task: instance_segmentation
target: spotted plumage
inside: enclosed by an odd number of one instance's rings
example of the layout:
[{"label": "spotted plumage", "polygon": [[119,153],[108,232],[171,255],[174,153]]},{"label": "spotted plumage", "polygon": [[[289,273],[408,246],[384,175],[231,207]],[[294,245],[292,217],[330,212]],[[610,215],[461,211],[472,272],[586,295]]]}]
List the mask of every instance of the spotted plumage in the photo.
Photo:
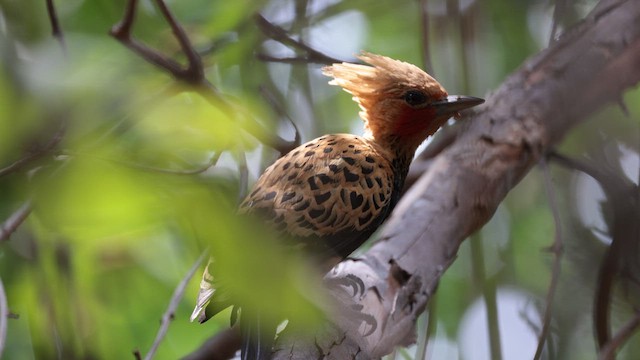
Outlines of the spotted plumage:
[{"label": "spotted plumage", "polygon": [[335,256],[344,258],[359,246],[380,224],[390,210],[392,194],[400,189],[394,189],[394,178],[405,176],[395,169],[390,154],[366,138],[349,134],[335,134],[321,137],[300,146],[281,158],[268,168],[258,180],[249,196],[240,205],[239,213],[257,213],[269,224],[304,247],[308,247],[315,256],[323,258]]},{"label": "spotted plumage", "polygon": [[[325,135],[302,145],[291,151],[265,170],[239,208],[239,214],[249,214],[259,218],[282,234],[282,241],[292,242],[297,248],[306,249],[325,269],[334,264],[334,259],[343,259],[364,242],[385,220],[399,199],[408,169],[417,147],[452,115],[458,111],[482,103],[481,99],[448,95],[445,89],[432,77],[414,65],[375,54],[363,53],[359,58],[371,65],[343,63],[323,68],[324,74],[333,77],[331,84],[338,85],[351,94],[361,109],[360,116],[364,122],[364,136],[345,134]],[[210,273],[211,261],[203,276],[198,302],[192,316],[202,321],[230,304],[226,294],[216,295],[214,274]],[[248,353],[243,350],[243,358]]]}]

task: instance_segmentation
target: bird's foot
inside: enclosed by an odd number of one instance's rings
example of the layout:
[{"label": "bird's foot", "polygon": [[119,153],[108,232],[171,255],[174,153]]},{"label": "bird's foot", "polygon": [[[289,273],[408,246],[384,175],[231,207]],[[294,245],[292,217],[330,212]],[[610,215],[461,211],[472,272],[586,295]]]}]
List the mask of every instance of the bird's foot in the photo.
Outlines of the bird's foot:
[{"label": "bird's foot", "polygon": [[334,278],[330,278],[326,279],[326,284],[328,288],[337,287],[343,287],[352,289],[352,297],[360,296],[364,295],[366,288],[364,282],[358,277],[352,274],[348,274],[342,277]]}]

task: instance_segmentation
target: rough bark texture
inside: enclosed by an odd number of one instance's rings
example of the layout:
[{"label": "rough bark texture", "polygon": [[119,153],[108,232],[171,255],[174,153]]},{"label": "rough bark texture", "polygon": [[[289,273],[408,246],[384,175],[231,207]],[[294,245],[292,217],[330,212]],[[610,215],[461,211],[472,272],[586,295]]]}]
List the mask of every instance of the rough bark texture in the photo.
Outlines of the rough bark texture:
[{"label": "rough bark texture", "polygon": [[429,165],[419,179],[405,195],[384,228],[380,240],[361,259],[344,261],[327,276],[331,279],[341,279],[355,275],[364,282],[364,291],[356,296],[342,288],[334,289],[332,293],[342,309],[363,307],[361,312],[375,318],[377,325],[373,333],[365,336],[372,328],[369,324],[353,316],[335,316],[334,323],[310,338],[286,332],[280,339],[274,359],[372,359],[390,353],[394,346],[410,343],[414,340],[415,320],[424,309],[435,289],[441,276],[454,260],[461,242],[489,220],[504,197],[537,162],[542,155],[559,141],[574,126],[607,103],[620,99],[623,91],[640,81],[640,0],[603,0],[586,19],[549,48],[529,60],[503,83],[470,118],[461,122],[455,140],[436,156],[427,160]]}]

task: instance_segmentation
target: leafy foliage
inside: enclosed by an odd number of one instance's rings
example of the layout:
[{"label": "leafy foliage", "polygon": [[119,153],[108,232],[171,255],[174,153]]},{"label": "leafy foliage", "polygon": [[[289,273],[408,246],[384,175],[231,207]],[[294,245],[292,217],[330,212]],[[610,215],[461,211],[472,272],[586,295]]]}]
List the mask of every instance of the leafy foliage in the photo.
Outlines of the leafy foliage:
[{"label": "leafy foliage", "polygon": [[[547,38],[553,9],[537,1],[491,2],[463,2],[463,16],[447,13],[445,2],[429,1],[430,31],[426,40],[421,30],[420,1],[364,1],[175,1],[168,3],[203,56],[207,78],[235,107],[232,115],[192,88],[186,88],[106,35],[123,14],[127,2],[107,0],[56,2],[66,46],[62,47],[50,34],[44,1],[0,1],[0,169],[30,159],[0,176],[0,219],[7,219],[28,201],[33,213],[0,249],[0,276],[7,290],[10,309],[19,319],[9,319],[6,359],[75,358],[125,358],[137,347],[144,352],[152,342],[171,293],[201,251],[208,247],[220,260],[222,271],[239,297],[266,305],[276,319],[295,312],[310,325],[320,318],[317,309],[310,305],[309,281],[316,278],[306,264],[274,245],[267,230],[234,215],[238,198],[245,193],[243,161],[246,152],[249,183],[278,155],[251,135],[263,130],[291,139],[295,136],[285,113],[292,117],[305,141],[325,132],[358,131],[357,109],[348,96],[326,86],[317,64],[286,64],[258,61],[256,53],[296,56],[301,52],[265,38],[250,14],[257,11],[325,54],[347,60],[362,48],[420,64],[424,62],[422,47],[429,46],[436,76],[451,91],[481,95],[498,84],[526,58],[543,46],[536,39]],[[554,227],[540,173],[533,173],[517,187],[482,234],[488,283],[519,292],[524,315],[531,307],[541,317],[553,257],[541,250],[552,243]],[[594,351],[575,352],[571,349],[595,349],[590,332],[591,298],[596,277],[594,264],[606,247],[590,229],[585,229],[575,214],[576,198],[591,195],[574,189],[575,175],[555,170],[563,219],[569,224],[565,233],[566,251],[548,358],[581,359]],[[433,338],[463,342],[461,329],[474,302],[482,297],[483,287],[472,274],[470,249],[465,244],[455,265],[443,278],[433,315],[439,327]],[[612,108],[594,118],[565,141],[562,151],[593,154],[621,142],[637,159],[638,91],[625,94],[631,118]],[[227,327],[229,310],[201,326],[187,322],[197,291],[197,281],[192,281],[156,358],[173,359],[188,354],[219,329]],[[140,2],[134,34],[145,43],[184,63],[173,34],[151,1]],[[541,320],[521,317],[533,330],[527,335],[502,330],[502,343],[535,336]],[[616,305],[615,325],[627,318],[638,300],[629,295]],[[640,351],[637,334],[619,358],[633,359]],[[575,3],[566,18],[574,19],[593,3],[584,1]],[[609,161],[621,168],[619,152]],[[603,217],[604,210],[595,205],[592,213]],[[529,358],[533,353],[523,348],[521,357]],[[223,152],[216,166],[207,166]],[[413,348],[401,352],[406,358]]]}]

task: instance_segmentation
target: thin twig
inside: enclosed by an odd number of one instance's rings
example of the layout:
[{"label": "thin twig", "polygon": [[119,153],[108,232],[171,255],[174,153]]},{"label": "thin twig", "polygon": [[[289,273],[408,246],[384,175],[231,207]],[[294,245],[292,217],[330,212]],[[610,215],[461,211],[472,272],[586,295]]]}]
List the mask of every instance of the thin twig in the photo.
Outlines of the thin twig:
[{"label": "thin twig", "polygon": [[287,119],[293,127],[295,131],[294,146],[299,146],[301,142],[301,135],[298,127],[279,101],[275,97],[273,93],[267,88],[264,86],[260,86],[259,89],[260,93],[265,101],[267,101],[276,114]]},{"label": "thin twig", "polygon": [[218,332],[204,343],[195,351],[185,356],[182,360],[225,360],[233,358],[234,354],[240,349],[241,343],[241,338],[238,326],[232,326],[234,327],[224,329]]},{"label": "thin twig", "polygon": [[51,152],[60,142],[63,138],[64,134],[66,131],[66,122],[63,121],[60,126],[60,127],[54,134],[47,144],[46,144],[41,148],[29,151],[26,155],[10,164],[0,169],[0,177],[11,173],[20,170],[24,166],[37,159]]},{"label": "thin twig", "polygon": [[434,76],[434,71],[431,59],[431,56],[429,44],[430,43],[429,38],[430,33],[429,24],[428,0],[420,0],[420,7],[421,21],[422,49],[423,65],[426,72]]},{"label": "thin twig", "polygon": [[156,1],[166,19],[173,31],[187,57],[188,65],[185,69],[176,61],[166,56],[136,40],[132,35],[132,29],[135,18],[137,4],[137,0],[129,0],[125,12],[121,21],[112,27],[110,34],[130,49],[149,62],[169,72],[173,77],[177,79],[193,85],[197,85],[202,84],[205,80],[201,62],[180,26],[161,0]]},{"label": "thin twig", "polygon": [[240,176],[239,179],[239,187],[238,191],[237,204],[239,204],[243,201],[246,196],[248,192],[248,169],[246,155],[244,151],[238,151],[237,157],[238,171]]},{"label": "thin twig", "polygon": [[549,171],[548,165],[546,160],[543,156],[540,163],[543,172],[545,185],[547,196],[553,217],[555,229],[554,242],[548,249],[554,254],[554,260],[551,279],[545,301],[546,305],[543,320],[542,328],[539,335],[538,344],[534,357],[534,360],[540,359],[543,351],[546,340],[549,334],[553,304],[555,294],[558,283],[561,270],[561,262],[563,251],[563,239],[561,221],[558,209],[555,193]]},{"label": "thin twig", "polygon": [[320,64],[332,64],[326,61],[328,60],[307,55],[287,57],[277,57],[262,53],[259,53],[255,56],[260,60],[266,62],[280,63],[289,64],[311,64],[315,63]]},{"label": "thin twig", "polygon": [[48,15],[51,26],[52,34],[55,39],[59,42],[62,49],[66,55],[66,45],[63,32],[59,23],[55,7],[53,0],[46,0],[46,3]]},{"label": "thin twig", "polygon": [[627,256],[630,244],[634,244],[637,231],[637,204],[633,201],[629,201],[629,197],[637,193],[637,186],[627,178],[616,173],[608,167],[598,168],[587,162],[569,158],[556,153],[551,153],[550,156],[559,163],[569,168],[579,170],[592,177],[599,183],[607,196],[612,207],[612,221],[610,225],[609,232],[612,242],[606,250],[600,264],[594,302],[594,326],[597,344],[600,349],[604,348],[611,340],[610,317],[611,301],[614,283],[622,270],[623,259]]},{"label": "thin twig", "polygon": [[0,278],[0,358],[2,358],[2,354],[4,350],[6,341],[7,329],[8,307],[7,299],[3,284]]},{"label": "thin twig", "polygon": [[601,360],[614,360],[616,351],[625,343],[632,334],[640,328],[640,311],[636,312],[635,316],[624,325],[606,344],[600,351],[598,359]]},{"label": "thin twig", "polygon": [[223,151],[219,151],[213,154],[205,164],[199,167],[192,169],[181,170],[161,168],[150,166],[138,163],[130,162],[113,158],[109,158],[82,152],[75,152],[65,151],[64,154],[70,156],[87,156],[99,160],[116,164],[143,171],[175,175],[196,175],[204,172],[216,165]]},{"label": "thin twig", "polygon": [[[285,45],[293,47],[303,51],[307,54],[303,59],[309,60],[306,62],[313,63],[330,64],[342,62],[342,61],[336,58],[332,57],[312,48],[303,42],[295,39],[288,34],[285,30],[280,27],[275,25],[262,16],[262,15],[258,13],[254,17],[257,25],[264,35]],[[263,60],[274,61],[281,61],[284,59],[271,58],[267,55],[259,55]],[[294,58],[288,58],[291,60]]]},{"label": "thin twig", "polygon": [[184,73],[184,77],[193,79],[194,82],[201,82],[205,80],[204,71],[201,58],[192,45],[184,30],[167,7],[163,0],[156,0],[157,5],[170,26],[181,47],[182,50],[187,58],[188,66]]},{"label": "thin twig", "polygon": [[192,45],[183,29],[162,0],[155,0],[177,39],[188,61],[186,69],[176,61],[136,40],[132,35],[132,30],[138,0],[129,0],[122,20],[111,28],[110,34],[126,47],[150,63],[169,73],[176,79],[194,87],[205,99],[228,115],[229,117],[238,119],[246,130],[257,139],[283,153],[293,148],[292,143],[285,140],[273,133],[246,113],[243,109],[230,102],[205,78],[203,65],[200,57]]},{"label": "thin twig", "polygon": [[548,158],[553,160],[564,167],[580,171],[588,175],[601,184],[605,183],[605,174],[599,169],[591,165],[584,161],[580,161],[568,157],[554,151],[552,151],[548,154]]},{"label": "thin twig", "polygon": [[31,201],[26,201],[23,205],[14,212],[0,227],[0,242],[5,241],[9,239],[11,234],[17,230],[17,229],[24,221],[28,216],[32,210],[31,205]]},{"label": "thin twig", "polygon": [[559,22],[564,15],[566,9],[567,3],[566,5],[566,0],[556,0],[555,2],[554,11],[552,17],[552,23],[548,43],[550,46],[554,42],[556,38],[556,34]]},{"label": "thin twig", "polygon": [[482,241],[479,233],[476,233],[469,238],[471,249],[471,257],[473,277],[474,283],[479,284],[482,288],[482,293],[484,298],[487,317],[487,328],[488,332],[491,357],[494,360],[499,360],[503,359],[502,354],[500,329],[499,324],[499,317],[497,308],[496,289],[495,281],[492,279],[488,279],[486,275],[484,251]]},{"label": "thin twig", "polygon": [[[175,289],[168,307],[161,319],[161,326],[149,351],[144,358],[144,360],[151,360],[154,356],[160,344],[164,338],[168,330],[169,325],[175,316],[175,312],[184,294],[187,285],[198,269],[206,256],[207,252],[203,252],[196,261]],[[137,352],[137,349],[134,354]]]},{"label": "thin twig", "polygon": [[437,307],[438,297],[436,292],[432,298],[428,305],[428,311],[424,313],[425,321],[425,327],[423,336],[417,344],[416,356],[415,359],[425,360],[427,357],[429,342],[430,338],[434,335],[437,329]]}]

